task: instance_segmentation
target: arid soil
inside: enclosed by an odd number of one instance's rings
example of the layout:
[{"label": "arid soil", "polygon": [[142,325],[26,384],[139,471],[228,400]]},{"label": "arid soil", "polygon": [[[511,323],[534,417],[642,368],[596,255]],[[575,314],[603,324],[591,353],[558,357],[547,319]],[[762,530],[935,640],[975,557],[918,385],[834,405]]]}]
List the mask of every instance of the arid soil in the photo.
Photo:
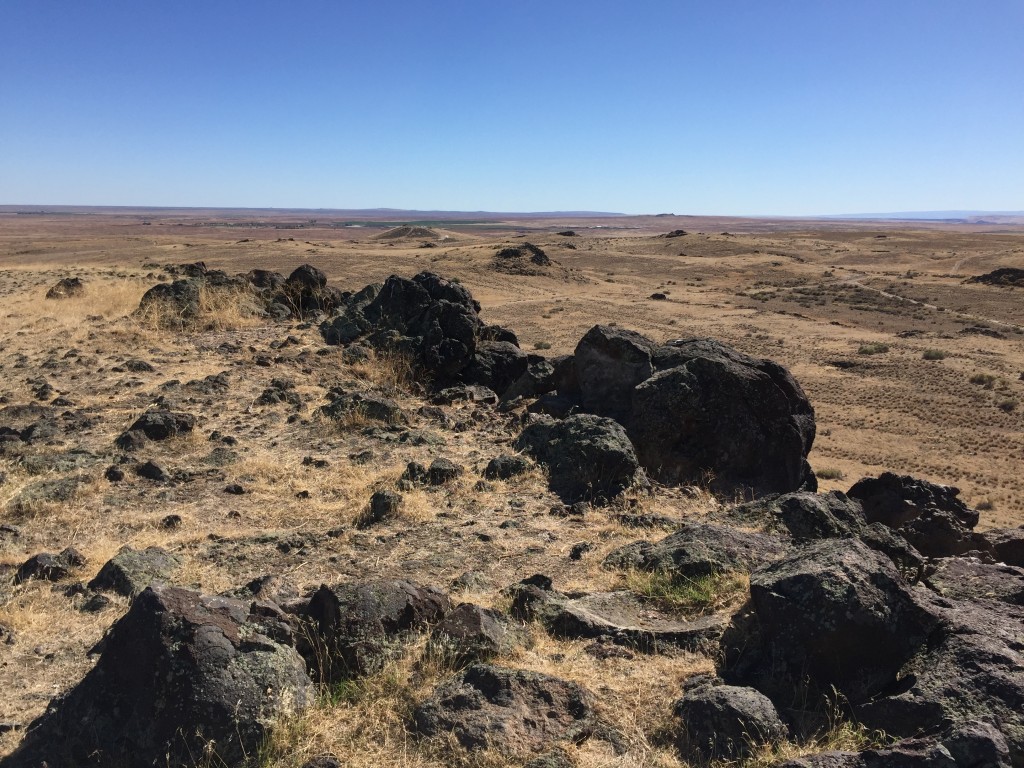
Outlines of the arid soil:
[{"label": "arid soil", "polygon": [[[729,503],[695,487],[630,492],[612,506],[564,517],[539,468],[507,481],[478,482],[489,459],[512,450],[517,415],[467,403],[424,409],[429,399],[397,359],[345,360],[341,348],[325,346],[315,322],[262,320],[235,306],[211,307],[201,328],[173,332],[133,314],[144,291],[169,277],[164,266],[197,262],[233,273],[258,268],[287,273],[305,262],[320,267],[333,285],[352,292],[389,276],[431,271],[464,284],[480,303],[484,321],[514,329],[524,350],[565,354],[597,322],[637,330],[656,340],[705,335],[790,368],[816,410],[817,438],[809,457],[823,490],[845,490],[861,477],[891,471],[959,487],[967,504],[981,511],[980,529],[1024,524],[1024,314],[1019,287],[964,282],[1001,267],[1024,268],[1024,226],[754,221],[679,217],[422,222],[386,237],[390,225],[208,212],[111,212],[100,215],[0,215],[0,428],[37,430],[0,455],[0,756],[11,752],[51,697],[73,686],[94,662],[86,653],[129,605],[124,597],[90,611],[68,586],[89,580],[120,547],[160,546],[181,558],[172,582],[213,595],[267,573],[284,577],[302,593],[321,584],[374,576],[406,578],[450,590],[457,600],[504,608],[503,588],[537,572],[549,575],[562,592],[627,586],[630,575],[601,567],[607,553],[634,540],[663,538],[668,529],[631,526],[637,514],[670,521],[705,515]],[[713,668],[709,656],[682,651],[609,660],[587,650],[587,641],[558,641],[529,625],[511,664],[577,681],[599,694],[603,714],[623,736],[628,750],[595,738],[572,751],[582,765],[683,765],[665,734],[684,679]],[[403,721],[412,702],[428,693],[445,671],[419,667],[412,652],[358,690],[280,727],[261,759],[266,766],[297,766],[323,751],[347,755],[349,765],[445,765],[457,760],[450,751],[411,741]],[[186,436],[150,444],[124,465],[125,479],[113,483],[104,475],[120,454],[114,439],[154,403],[195,415],[198,427]],[[393,487],[411,460],[427,465],[442,456],[465,469],[451,484],[407,490],[400,517],[365,530],[356,526],[374,490]],[[408,426],[384,429],[327,420],[315,412],[337,385],[373,389],[394,398],[408,416]],[[15,571],[29,556],[72,546],[86,558],[66,580],[11,585]],[[498,251],[528,242],[543,250],[551,264],[500,257]],[[43,298],[64,277],[81,277],[83,292],[64,299]],[[516,755],[463,758],[479,765],[523,765]],[[165,473],[156,480],[136,475],[135,464],[153,460]],[[736,605],[736,593],[696,613]],[[267,388],[297,395],[268,403]]]}]

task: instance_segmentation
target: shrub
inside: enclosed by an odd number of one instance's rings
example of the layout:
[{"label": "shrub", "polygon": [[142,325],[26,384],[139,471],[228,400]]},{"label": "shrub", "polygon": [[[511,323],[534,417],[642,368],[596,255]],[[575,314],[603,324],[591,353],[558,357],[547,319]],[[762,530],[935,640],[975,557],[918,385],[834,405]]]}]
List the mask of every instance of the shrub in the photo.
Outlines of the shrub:
[{"label": "shrub", "polygon": [[534,349],[539,350],[546,350],[551,349],[552,345],[546,341],[541,341],[534,344]]},{"label": "shrub", "polygon": [[996,377],[992,374],[978,373],[970,376],[969,383],[982,386],[986,389],[992,389],[996,381]]},{"label": "shrub", "polygon": [[925,350],[922,356],[924,360],[929,360],[933,361],[942,360],[947,357],[947,353],[939,349],[930,348]]},{"label": "shrub", "polygon": [[998,407],[1005,412],[1009,413],[1015,410],[1017,406],[1017,400],[1010,398],[1001,399],[997,404]]},{"label": "shrub", "polygon": [[861,345],[858,350],[858,354],[865,355],[883,354],[889,352],[889,347],[887,344],[879,342],[875,342]]},{"label": "shrub", "polygon": [[836,468],[825,468],[815,471],[816,478],[827,480],[843,480],[845,476],[844,472]]}]

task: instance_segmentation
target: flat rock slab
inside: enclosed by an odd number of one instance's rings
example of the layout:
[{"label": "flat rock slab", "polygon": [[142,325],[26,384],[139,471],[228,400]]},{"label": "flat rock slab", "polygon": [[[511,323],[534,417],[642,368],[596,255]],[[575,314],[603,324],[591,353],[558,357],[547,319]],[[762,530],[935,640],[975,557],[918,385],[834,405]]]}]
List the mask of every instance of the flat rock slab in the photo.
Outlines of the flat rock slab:
[{"label": "flat rock slab", "polygon": [[552,598],[538,613],[544,626],[553,635],[565,638],[592,638],[607,637],[616,643],[647,651],[656,651],[660,648],[673,647],[689,650],[705,649],[717,644],[729,620],[727,616],[713,615],[684,619],[661,610],[651,603],[628,591],[614,591],[564,599]]},{"label": "flat rock slab", "polygon": [[955,558],[938,559],[930,574],[926,576],[926,581],[929,586],[944,597],[957,600],[996,600],[1024,606],[1024,568],[1000,564],[986,564],[975,558]]}]

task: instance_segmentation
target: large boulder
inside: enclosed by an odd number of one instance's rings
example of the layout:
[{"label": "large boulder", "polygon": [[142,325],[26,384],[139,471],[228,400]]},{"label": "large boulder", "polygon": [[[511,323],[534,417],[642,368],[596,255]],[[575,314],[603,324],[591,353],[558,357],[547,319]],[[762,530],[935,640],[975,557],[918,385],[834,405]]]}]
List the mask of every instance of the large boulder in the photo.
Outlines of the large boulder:
[{"label": "large boulder", "polygon": [[582,406],[586,411],[613,418],[628,425],[632,410],[632,398],[635,387],[648,379],[654,372],[652,354],[657,344],[638,333],[614,327],[598,325],[590,329],[579,342],[575,351],[575,367]]},{"label": "large boulder", "polygon": [[502,395],[528,371],[528,356],[516,344],[506,341],[479,341],[472,360],[466,369],[464,379],[468,382],[485,386]]},{"label": "large boulder", "polygon": [[302,318],[320,313],[331,313],[343,303],[344,297],[340,290],[328,285],[326,274],[315,266],[304,264],[297,268],[290,274],[274,297],[274,301],[288,307],[295,317]]},{"label": "large boulder", "polygon": [[52,768],[93,765],[117,765],[131,768],[192,765],[212,754],[219,765],[239,766],[258,751],[275,720],[315,702],[315,691],[301,658],[291,645],[286,624],[252,614],[244,603],[172,587],[153,587],[143,592],[107,635],[97,664],[68,694],[51,702],[47,712],[31,726],[21,746],[0,763],[6,767],[48,765]]},{"label": "large boulder", "polygon": [[820,691],[834,689],[856,705],[896,684],[901,668],[921,649],[941,622],[935,611],[922,605],[889,559],[856,539],[827,539],[753,572],[750,581],[751,603],[763,644],[760,649],[725,647],[732,677],[755,685],[776,699],[789,697],[808,680]]},{"label": "large boulder", "polygon": [[125,545],[117,554],[104,564],[99,572],[89,583],[89,588],[94,590],[111,591],[127,597],[134,597],[156,581],[164,581],[170,578],[181,565],[181,559],[159,547],[152,546],[139,551]]},{"label": "large boulder", "polygon": [[380,580],[320,587],[311,598],[306,613],[313,630],[311,644],[303,650],[323,680],[336,681],[376,671],[399,651],[401,643],[408,635],[438,622],[450,608],[449,598],[443,592],[406,581]]},{"label": "large boulder", "polygon": [[1016,528],[992,529],[986,531],[984,535],[989,544],[993,557],[999,562],[1024,568],[1024,526]]},{"label": "large boulder", "polygon": [[639,465],[635,451],[623,427],[613,419],[587,414],[577,414],[560,421],[541,419],[527,426],[520,435],[515,445],[516,450],[527,452],[548,468],[551,488],[569,503],[584,499],[600,503],[614,498],[638,479]]},{"label": "large boulder", "polygon": [[75,277],[63,278],[49,288],[45,296],[48,299],[63,299],[81,296],[85,291],[85,285],[81,278]]},{"label": "large boulder", "polygon": [[431,697],[420,704],[414,712],[414,728],[419,735],[440,738],[451,734],[461,746],[469,750],[487,749],[516,754],[537,752],[559,741],[580,742],[591,735],[597,723],[592,694],[578,684],[540,673],[477,664],[471,666],[456,678],[439,686]]},{"label": "large boulder", "polygon": [[505,618],[496,611],[468,603],[462,603],[447,614],[432,630],[428,647],[432,653],[459,665],[488,660],[510,648],[510,637],[505,625]]},{"label": "large boulder", "polygon": [[816,489],[816,483],[806,459],[815,437],[814,411],[799,385],[786,369],[772,361],[750,357],[714,341],[703,339],[681,339],[655,349],[653,359],[657,372],[634,388],[628,430],[641,463],[655,478],[667,483],[706,483],[716,490],[728,493],[741,492],[754,495]]}]

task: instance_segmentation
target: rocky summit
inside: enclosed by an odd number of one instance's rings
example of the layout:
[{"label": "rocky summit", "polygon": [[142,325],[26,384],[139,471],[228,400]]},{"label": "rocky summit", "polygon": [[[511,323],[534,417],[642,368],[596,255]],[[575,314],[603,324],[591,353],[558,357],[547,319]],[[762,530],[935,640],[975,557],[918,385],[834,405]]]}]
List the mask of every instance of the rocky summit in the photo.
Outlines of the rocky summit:
[{"label": "rocky summit", "polygon": [[[822,493],[811,463],[819,430],[814,406],[791,369],[713,338],[679,333],[659,340],[613,323],[592,324],[563,355],[523,347],[515,329],[486,321],[486,307],[460,282],[427,269],[365,285],[333,286],[328,272],[306,263],[285,274],[258,267],[236,274],[195,262],[169,265],[143,285],[129,314],[89,326],[88,346],[53,339],[37,361],[18,351],[0,352],[5,373],[32,380],[0,400],[0,544],[5,557],[0,567],[0,768],[203,766],[681,766],[744,765],[1020,768],[1024,765],[1024,531],[1011,527],[985,530],[984,515],[953,486],[885,470]],[[487,263],[507,278],[549,277],[561,268],[541,247],[524,242],[489,253]],[[92,277],[51,282],[48,307],[63,307],[96,289]],[[438,247],[434,230],[405,227],[377,240],[383,248],[409,237]],[[48,373],[41,381],[27,375],[29,362]]]}]

